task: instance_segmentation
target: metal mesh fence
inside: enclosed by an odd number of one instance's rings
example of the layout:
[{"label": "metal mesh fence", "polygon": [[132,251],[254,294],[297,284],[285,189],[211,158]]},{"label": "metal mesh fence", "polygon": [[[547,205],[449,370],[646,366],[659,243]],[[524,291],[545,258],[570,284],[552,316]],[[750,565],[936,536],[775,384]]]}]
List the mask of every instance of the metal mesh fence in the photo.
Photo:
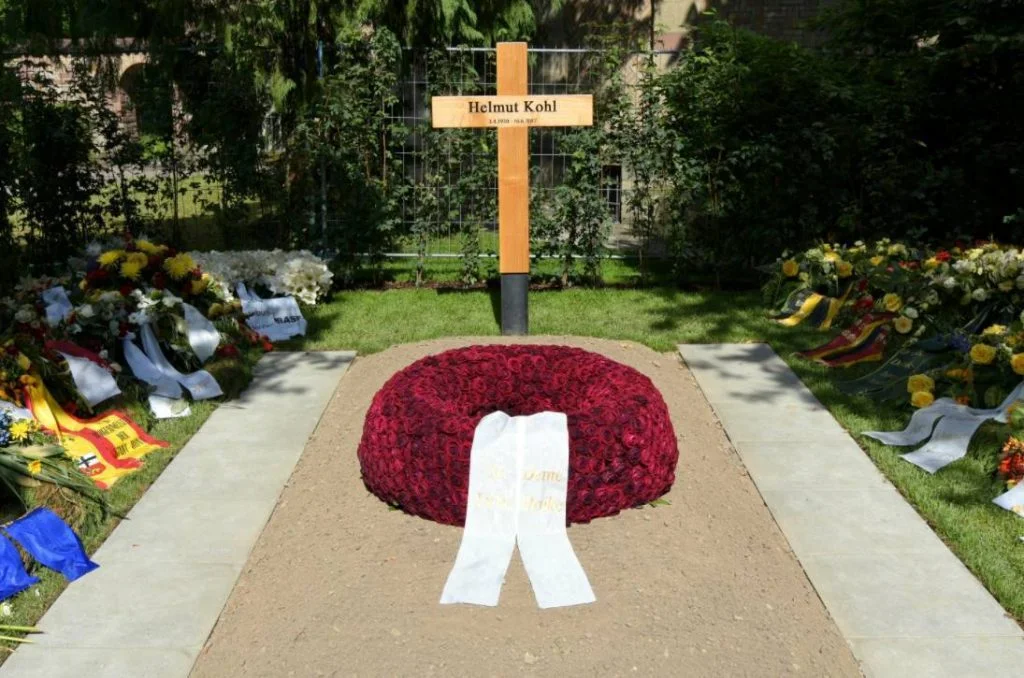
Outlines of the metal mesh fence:
[{"label": "metal mesh fence", "polygon": [[[389,120],[404,129],[404,139],[393,147],[391,171],[406,178],[398,212],[400,233],[427,232],[426,256],[456,256],[460,249],[460,235],[478,228],[484,254],[497,249],[497,135],[494,129],[431,130],[429,102],[431,95],[496,94],[496,51],[492,48],[451,48],[426,52],[405,50],[397,102],[386,111]],[[172,222],[197,249],[232,247],[224,220],[210,218],[225,203],[223,187],[204,170],[196,146],[183,138],[179,169],[171,177],[166,158],[150,158],[135,172],[158,187],[141,208],[158,231]],[[528,64],[528,92],[534,95],[597,93],[608,79],[607,53],[594,49],[530,48]],[[564,143],[567,128],[532,128],[529,133],[532,199],[540,203],[563,182],[571,152]],[[111,56],[107,65],[118,83],[109,94],[108,104],[121,115],[133,134],[146,135],[139,85],[133,85],[133,73],[137,81],[149,56],[140,51]],[[612,158],[603,168],[600,192],[613,225],[608,244],[613,247],[631,243],[629,216],[626,207],[631,188],[630,173]],[[19,61],[18,74],[26,84],[42,71],[49,72],[66,90],[70,85],[72,60],[65,56]],[[645,53],[622,57],[614,70],[627,91],[638,83]],[[272,206],[261,200],[252,200],[247,215],[266,223],[273,220]],[[274,114],[265,119],[263,135],[266,154],[277,152]],[[311,213],[310,220],[327,225],[343,222],[348,216],[338,213]],[[405,236],[396,255],[411,254],[417,249],[416,238]],[[667,65],[678,52],[656,52],[659,65]],[[607,124],[597,109],[594,121],[595,126]]]},{"label": "metal mesh fence", "polygon": [[[462,137],[440,138],[441,148],[428,147],[430,134],[429,99],[431,94],[496,94],[496,51],[492,48],[450,48],[440,57],[409,53],[409,75],[400,84],[400,100],[390,113],[391,119],[402,124],[410,131],[406,142],[394,155],[413,187],[402,203],[400,218],[407,230],[424,227],[422,204],[430,200],[445,203],[435,214],[449,215],[447,219],[425,225],[431,233],[426,250],[427,256],[449,256],[459,251],[459,235],[474,226],[480,229],[485,252],[496,239],[497,216],[496,133],[491,129],[460,130]],[[531,48],[528,52],[528,93],[534,95],[591,94],[603,86],[607,77],[606,54],[594,49]],[[529,130],[531,185],[535,201],[540,202],[562,182],[571,153],[563,142],[567,128],[537,128]],[[601,192],[613,224],[609,246],[627,245],[631,242],[628,212],[624,208],[630,188],[630,178],[617,161],[603,166]],[[451,189],[471,173],[481,178],[485,184],[473,204],[457,203],[450,198],[462,194]],[[638,54],[622,59],[618,73],[627,91],[637,84],[642,56]],[[428,156],[439,152],[449,157],[442,183],[426,181]],[[678,54],[674,50],[655,53],[659,65],[665,65]],[[479,143],[466,145],[464,136],[472,135]],[[604,125],[599,112],[595,112],[594,125]],[[452,153],[462,155],[451,162]]]}]

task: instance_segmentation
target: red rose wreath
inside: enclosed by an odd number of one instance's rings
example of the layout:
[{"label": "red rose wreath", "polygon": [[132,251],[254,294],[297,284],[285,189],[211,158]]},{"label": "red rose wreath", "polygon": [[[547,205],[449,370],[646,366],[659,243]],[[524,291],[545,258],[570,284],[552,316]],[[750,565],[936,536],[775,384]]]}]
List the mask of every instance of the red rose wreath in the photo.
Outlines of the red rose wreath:
[{"label": "red rose wreath", "polygon": [[597,354],[566,346],[486,345],[453,350],[419,360],[393,376],[375,396],[367,414],[358,454],[365,486],[380,499],[407,512],[445,524],[462,525],[465,519],[471,447],[475,428],[484,415],[501,410],[514,417],[550,410],[567,413],[570,441],[567,514],[569,523],[582,523],[652,501],[670,490],[679,451],[664,400],[649,379],[635,370]]}]

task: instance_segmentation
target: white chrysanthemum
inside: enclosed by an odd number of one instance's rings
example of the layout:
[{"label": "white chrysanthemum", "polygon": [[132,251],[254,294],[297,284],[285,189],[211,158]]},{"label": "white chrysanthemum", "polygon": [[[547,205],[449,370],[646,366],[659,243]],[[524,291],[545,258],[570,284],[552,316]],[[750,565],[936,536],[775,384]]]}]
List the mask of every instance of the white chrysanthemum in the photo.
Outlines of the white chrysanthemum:
[{"label": "white chrysanthemum", "polygon": [[31,306],[23,305],[15,314],[15,320],[20,323],[30,323],[38,318],[35,311]]}]

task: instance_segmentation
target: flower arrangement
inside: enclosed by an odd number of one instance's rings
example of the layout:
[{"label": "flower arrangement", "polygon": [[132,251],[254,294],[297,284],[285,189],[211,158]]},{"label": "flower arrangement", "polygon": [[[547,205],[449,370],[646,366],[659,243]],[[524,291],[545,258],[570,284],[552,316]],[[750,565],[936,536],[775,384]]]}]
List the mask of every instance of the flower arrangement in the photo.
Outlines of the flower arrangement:
[{"label": "flower arrangement", "polygon": [[1018,401],[1010,408],[1009,422],[1011,430],[1009,436],[1001,450],[1002,454],[997,470],[997,475],[1005,481],[1007,489],[1011,489],[1024,480],[1024,401]]},{"label": "flower arrangement", "polygon": [[234,284],[242,282],[251,287],[256,286],[264,288],[272,294],[293,296],[304,304],[313,305],[327,294],[331,287],[333,275],[324,261],[308,251],[258,250],[227,252],[192,252],[191,257],[210,275],[220,297],[227,302],[234,299]]},{"label": "flower arrangement", "polygon": [[[993,407],[1024,375],[1024,249],[987,242],[958,243],[948,248],[925,248],[884,239],[871,243],[858,242],[849,247],[836,244],[822,244],[799,253],[785,252],[770,269],[770,280],[765,289],[777,299],[782,290],[816,290],[823,294],[845,294],[845,321],[871,313],[890,313],[893,336],[902,338],[900,349],[910,348],[930,337],[946,337],[946,358],[924,372],[905,374],[910,405],[927,408],[939,394],[952,397],[965,404]],[[930,388],[918,388],[921,376],[932,380]]]},{"label": "flower arrangement", "polygon": [[190,299],[204,294],[210,281],[209,276],[205,276],[190,254],[177,252],[166,245],[158,245],[148,240],[126,237],[122,247],[99,251],[86,264],[84,279],[78,285],[83,292],[115,290],[125,297],[140,289],[166,290],[182,298]]},{"label": "flower arrangement", "polygon": [[678,448],[665,403],[649,379],[633,369],[596,354],[564,346],[511,346],[491,345],[452,350],[417,361],[392,377],[376,395],[366,416],[358,454],[366,487],[383,501],[416,515],[446,524],[461,525],[465,519],[472,440],[476,426],[487,413],[500,410],[513,416],[558,410],[568,415],[570,446],[567,510],[568,522],[585,522],[653,501],[668,491],[675,479]]},{"label": "flower arrangement", "polygon": [[76,470],[67,457],[64,449],[56,439],[41,431],[33,420],[18,418],[4,410],[0,410],[0,481],[9,487],[20,486],[34,487],[45,483],[73,490],[91,499],[103,503],[102,499],[91,482]]}]

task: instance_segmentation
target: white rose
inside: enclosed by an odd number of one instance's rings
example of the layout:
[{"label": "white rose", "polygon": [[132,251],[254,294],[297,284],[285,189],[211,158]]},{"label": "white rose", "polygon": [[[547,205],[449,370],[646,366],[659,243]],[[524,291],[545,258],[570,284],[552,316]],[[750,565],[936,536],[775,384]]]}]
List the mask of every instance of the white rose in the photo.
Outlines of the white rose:
[{"label": "white rose", "polygon": [[957,286],[957,282],[955,278],[951,276],[947,276],[942,282],[942,285],[948,290],[952,290]]},{"label": "white rose", "polygon": [[94,316],[95,312],[91,304],[84,304],[75,311],[79,316],[83,318],[90,318]]},{"label": "white rose", "polygon": [[986,300],[989,296],[988,291],[983,288],[979,288],[974,290],[971,294],[972,298],[977,301],[981,302]]},{"label": "white rose", "polygon": [[907,306],[903,310],[903,315],[911,319],[917,319],[919,316],[918,312],[915,308]]},{"label": "white rose", "polygon": [[1016,278],[1015,284],[1018,289],[1024,290],[1024,273]]},{"label": "white rose", "polygon": [[18,310],[15,315],[15,320],[18,322],[27,324],[32,322],[36,317],[35,313],[29,306],[24,306]]}]

